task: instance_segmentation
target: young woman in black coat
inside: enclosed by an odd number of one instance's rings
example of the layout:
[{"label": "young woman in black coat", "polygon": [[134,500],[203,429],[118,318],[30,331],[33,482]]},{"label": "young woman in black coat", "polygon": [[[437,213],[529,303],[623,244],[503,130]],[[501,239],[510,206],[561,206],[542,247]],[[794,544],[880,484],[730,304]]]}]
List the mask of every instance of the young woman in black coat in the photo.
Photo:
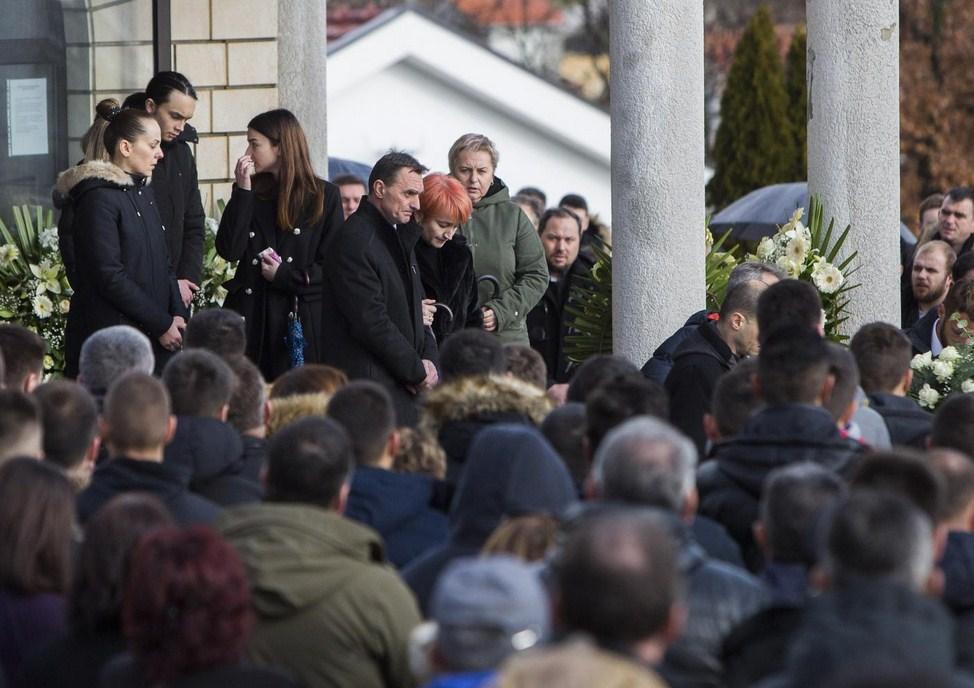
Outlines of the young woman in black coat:
[{"label": "young woman in black coat", "polygon": [[205,217],[200,194],[196,161],[189,144],[198,142],[197,131],[187,123],[196,114],[197,94],[189,80],[179,72],[163,71],[156,74],[149,82],[144,92],[135,93],[126,98],[123,107],[141,109],[151,114],[159,125],[164,156],[153,171],[152,180],[157,206],[164,226],[170,261],[178,282],[183,303],[188,309],[194,292],[198,291],[201,278],[205,231]]},{"label": "young woman in black coat", "polygon": [[267,381],[272,381],[292,367],[292,347],[288,344],[289,324],[296,318],[300,318],[305,342],[303,350],[304,362],[315,363],[321,361],[321,336],[322,267],[327,236],[340,229],[343,219],[340,195],[337,187],[317,177],[311,164],[307,141],[298,121],[289,110],[279,109],[260,114],[248,123],[248,149],[236,163],[234,188],[221,220],[216,239],[217,252],[228,261],[239,261],[235,277],[224,285],[229,290],[224,305],[245,316],[247,329],[247,356],[256,363]]},{"label": "young woman in black coat", "polygon": [[160,129],[155,119],[145,111],[119,110],[115,101],[105,100],[98,104],[98,114],[110,121],[104,133],[104,142],[111,161],[90,161],[64,172],[59,178],[58,185],[68,190],[74,213],[72,238],[76,262],[66,336],[66,372],[70,377],[77,373],[81,346],[86,338],[99,329],[120,324],[131,325],[145,333],[153,342],[157,372],[181,345],[187,312],[181,300],[176,279],[170,268],[162,223],[148,179],[162,154]]},{"label": "young woman in black coat", "polygon": [[422,228],[421,240],[417,243],[416,254],[425,296],[423,304],[424,325],[431,327],[439,343],[450,334],[466,327],[481,327],[483,320],[478,301],[477,282],[473,266],[473,257],[464,237],[457,233],[458,226],[468,221],[472,213],[472,203],[461,183],[445,174],[433,173],[424,177],[424,189],[420,197],[420,208],[417,219]]}]

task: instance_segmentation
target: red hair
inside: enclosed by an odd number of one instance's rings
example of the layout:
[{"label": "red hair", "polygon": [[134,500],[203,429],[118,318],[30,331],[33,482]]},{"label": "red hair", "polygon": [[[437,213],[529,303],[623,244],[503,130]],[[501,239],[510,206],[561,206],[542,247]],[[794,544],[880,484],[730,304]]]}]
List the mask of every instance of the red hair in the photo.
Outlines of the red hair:
[{"label": "red hair", "polygon": [[440,173],[431,173],[424,178],[424,189],[420,197],[420,211],[424,217],[448,217],[458,225],[468,221],[473,211],[472,204],[467,193],[460,182],[450,176]]},{"label": "red hair", "polygon": [[149,681],[153,684],[239,661],[253,625],[248,582],[240,558],[232,547],[210,528],[199,526],[185,529],[168,528],[153,531],[142,538],[134,554],[123,609],[123,628],[134,655]]}]

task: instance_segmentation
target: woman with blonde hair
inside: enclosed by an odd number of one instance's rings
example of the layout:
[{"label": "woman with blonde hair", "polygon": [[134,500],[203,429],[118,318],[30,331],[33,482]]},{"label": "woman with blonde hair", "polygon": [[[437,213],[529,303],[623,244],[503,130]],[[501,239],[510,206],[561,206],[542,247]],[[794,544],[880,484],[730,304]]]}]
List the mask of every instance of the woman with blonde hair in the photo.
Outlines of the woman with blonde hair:
[{"label": "woman with blonde hair", "polygon": [[424,178],[424,189],[420,196],[420,209],[416,218],[422,228],[421,241],[417,242],[416,255],[424,291],[424,325],[431,326],[438,341],[442,342],[447,335],[466,327],[481,327],[483,320],[478,301],[476,276],[474,272],[473,258],[465,237],[457,232],[458,226],[470,220],[473,206],[464,188],[456,179],[440,173],[431,173]]},{"label": "woman with blonde hair", "polygon": [[[479,293],[483,316],[483,328],[496,334],[505,343],[529,344],[526,322],[527,313],[541,300],[548,285],[548,270],[544,252],[538,233],[523,210],[511,201],[508,188],[495,174],[499,159],[498,149],[490,139],[481,134],[465,134],[455,142],[449,152],[450,174],[462,184],[473,206],[473,213],[469,221],[461,225],[460,232],[466,239],[473,255],[474,270],[481,279]],[[495,280],[483,279],[489,276]]]},{"label": "woman with blonde hair", "polygon": [[321,308],[324,252],[327,237],[344,223],[339,189],[317,176],[311,162],[307,139],[298,121],[289,110],[278,109],[259,114],[249,122],[247,132],[248,148],[235,167],[236,183],[222,217],[216,239],[217,252],[228,261],[240,261],[234,278],[225,284],[228,294],[224,305],[245,316],[247,328],[247,354],[270,382],[294,366],[321,361]]}]

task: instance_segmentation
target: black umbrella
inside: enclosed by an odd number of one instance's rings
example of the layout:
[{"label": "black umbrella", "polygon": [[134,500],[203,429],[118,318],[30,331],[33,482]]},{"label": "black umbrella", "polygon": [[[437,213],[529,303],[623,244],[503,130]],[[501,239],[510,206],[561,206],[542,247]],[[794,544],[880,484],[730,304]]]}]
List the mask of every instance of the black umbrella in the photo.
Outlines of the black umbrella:
[{"label": "black umbrella", "polygon": [[[740,198],[712,217],[710,227],[715,238],[729,232],[728,241],[733,243],[744,242],[758,242],[764,237],[773,235],[781,225],[787,223],[796,209],[808,207],[808,191],[806,182],[796,182],[768,186],[757,189]],[[807,209],[802,221],[807,221]]]}]

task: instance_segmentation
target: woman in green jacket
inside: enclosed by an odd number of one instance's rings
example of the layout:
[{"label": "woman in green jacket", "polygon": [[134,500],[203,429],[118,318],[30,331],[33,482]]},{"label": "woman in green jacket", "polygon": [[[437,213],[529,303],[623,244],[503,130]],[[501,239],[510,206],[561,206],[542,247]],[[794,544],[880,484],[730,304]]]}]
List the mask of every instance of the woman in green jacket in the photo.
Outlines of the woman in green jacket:
[{"label": "woman in green jacket", "polygon": [[[536,230],[519,206],[511,202],[508,188],[495,174],[499,156],[496,148],[488,137],[478,134],[465,134],[455,142],[449,152],[450,174],[463,185],[474,207],[472,218],[460,227],[460,232],[466,239],[473,256],[475,272],[481,279],[479,290],[485,330],[495,332],[504,343],[529,344],[525,320],[528,313],[541,299],[548,285],[548,269],[543,248]],[[486,275],[496,279],[496,286],[489,280],[483,280]]]}]

